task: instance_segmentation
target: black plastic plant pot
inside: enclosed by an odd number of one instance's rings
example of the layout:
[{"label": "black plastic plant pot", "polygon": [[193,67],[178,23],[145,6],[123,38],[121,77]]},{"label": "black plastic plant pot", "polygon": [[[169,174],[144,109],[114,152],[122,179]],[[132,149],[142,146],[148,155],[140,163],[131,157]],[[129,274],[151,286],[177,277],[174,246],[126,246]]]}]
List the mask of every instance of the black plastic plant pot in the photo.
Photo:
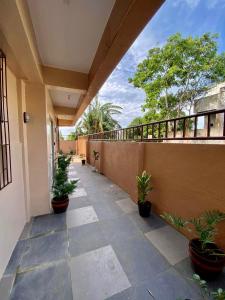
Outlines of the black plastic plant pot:
[{"label": "black plastic plant pot", "polygon": [[138,207],[140,216],[146,218],[150,216],[151,210],[151,203],[148,201],[142,202],[138,201]]},{"label": "black plastic plant pot", "polygon": [[86,160],[84,159],[82,159],[82,165],[85,165]]}]

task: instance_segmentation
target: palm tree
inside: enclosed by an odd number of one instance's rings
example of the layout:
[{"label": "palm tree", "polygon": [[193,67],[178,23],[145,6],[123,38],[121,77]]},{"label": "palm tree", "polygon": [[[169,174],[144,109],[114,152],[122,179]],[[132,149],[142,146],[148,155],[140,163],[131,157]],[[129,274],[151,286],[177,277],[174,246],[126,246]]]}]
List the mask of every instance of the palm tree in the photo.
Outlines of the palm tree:
[{"label": "palm tree", "polygon": [[97,96],[91,105],[90,103],[88,110],[84,114],[82,123],[82,127],[85,133],[95,133],[99,132],[112,130],[118,128],[120,128],[118,121],[113,118],[114,115],[121,114],[121,112],[122,108],[120,106],[109,103],[101,104],[98,99],[98,97]]}]

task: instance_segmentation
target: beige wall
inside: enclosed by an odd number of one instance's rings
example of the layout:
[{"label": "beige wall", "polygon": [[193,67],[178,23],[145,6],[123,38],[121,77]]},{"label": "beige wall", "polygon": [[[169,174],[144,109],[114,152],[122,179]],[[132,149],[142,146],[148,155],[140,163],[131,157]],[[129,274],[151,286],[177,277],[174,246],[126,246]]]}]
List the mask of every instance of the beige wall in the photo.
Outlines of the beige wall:
[{"label": "beige wall", "polygon": [[78,155],[82,155],[82,154],[86,156],[87,157],[88,157],[87,148],[87,143],[88,139],[87,136],[80,136],[79,138],[78,136],[78,141],[79,141],[77,145],[77,153]]},{"label": "beige wall", "polygon": [[60,141],[60,149],[63,153],[67,154],[71,152],[69,151],[74,151],[75,154],[77,150],[77,141],[61,140]]},{"label": "beige wall", "polygon": [[11,151],[12,173],[12,183],[0,191],[0,279],[2,275],[15,245],[27,220],[24,190],[23,169],[22,144],[20,140],[19,128],[19,124],[22,120],[22,116],[18,111],[18,98],[17,90],[19,82],[10,70],[7,70],[8,98],[9,120],[10,129]]},{"label": "beige wall", "polygon": [[46,101],[45,88],[43,84],[26,83],[26,99],[27,111],[29,112],[31,120],[27,125],[27,134],[28,156],[28,160],[30,184],[30,192],[31,214],[33,216],[38,215],[45,214],[50,212],[49,185],[48,178],[48,153],[47,140],[46,117]]},{"label": "beige wall", "polygon": [[[164,211],[171,212],[184,217],[194,217],[207,210],[217,209],[225,212],[225,190],[224,186],[225,170],[225,145],[175,144],[149,143],[123,142],[114,142],[88,141],[89,155],[89,160],[93,165],[92,150],[96,149],[100,151],[101,161],[98,167],[102,173],[108,177],[130,194],[133,200],[137,202],[136,175],[145,169],[152,175],[152,182],[154,189],[149,197],[153,204],[154,210],[159,214]],[[225,249],[225,222],[219,226],[219,235],[218,242]]]}]

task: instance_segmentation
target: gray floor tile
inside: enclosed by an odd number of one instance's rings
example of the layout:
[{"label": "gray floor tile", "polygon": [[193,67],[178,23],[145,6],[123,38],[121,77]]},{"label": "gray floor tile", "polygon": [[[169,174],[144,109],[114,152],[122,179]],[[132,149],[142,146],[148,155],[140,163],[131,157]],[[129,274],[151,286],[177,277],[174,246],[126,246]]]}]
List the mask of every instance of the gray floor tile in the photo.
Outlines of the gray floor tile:
[{"label": "gray floor tile", "polygon": [[70,198],[68,209],[69,210],[75,209],[87,206],[90,206],[91,204],[91,203],[88,198],[89,197],[78,197],[76,198]]},{"label": "gray floor tile", "polygon": [[152,212],[149,218],[144,218],[140,216],[138,211],[137,211],[130,214],[129,215],[129,216],[133,223],[135,223],[142,232],[145,233],[149,232],[155,229],[160,228],[167,225],[162,219],[153,213]]},{"label": "gray floor tile", "polygon": [[106,239],[110,242],[114,240],[115,239],[119,239],[122,241],[127,238],[131,238],[134,236],[138,236],[142,235],[141,231],[132,223],[127,215],[123,215],[115,219],[106,220],[100,222],[102,230],[104,234]]},{"label": "gray floor tile", "polygon": [[55,231],[64,230],[66,229],[66,214],[62,213],[64,214],[52,214],[35,217],[33,218],[31,230],[31,236],[35,236],[44,234]]},{"label": "gray floor tile", "polygon": [[87,196],[87,193],[85,189],[83,188],[76,188],[74,192],[68,197],[70,198],[85,197]]},{"label": "gray floor tile", "polygon": [[154,277],[158,274],[168,269],[170,266],[166,260],[157,250],[154,246],[149,243],[147,239],[143,236],[136,236],[129,239],[123,239],[117,238],[112,242],[112,246],[116,253],[118,258],[132,285],[136,286],[140,284],[145,280],[149,280]]},{"label": "gray floor tile", "polygon": [[181,234],[173,228],[172,227],[168,225],[161,228],[154,230],[150,232],[146,233],[146,236],[151,242],[168,261],[173,265],[177,264],[180,260],[181,261],[188,256],[188,245],[189,241]]},{"label": "gray floor tile", "polygon": [[124,199],[118,200],[117,199],[116,203],[121,209],[124,213],[129,213],[136,212],[138,208],[137,209],[137,205],[131,200],[133,199],[127,198]]},{"label": "gray floor tile", "polygon": [[31,221],[26,223],[20,237],[20,240],[27,239],[30,237],[32,224],[32,218]]},{"label": "gray floor tile", "polygon": [[123,212],[118,206],[115,202],[111,201],[103,201],[105,202],[97,203],[93,203],[94,208],[98,216],[99,220],[108,220],[117,218],[123,215],[124,214]]},{"label": "gray floor tile", "polygon": [[69,170],[69,175],[68,173],[69,177],[70,178],[77,177],[77,171],[73,170]]},{"label": "gray floor tile", "polygon": [[14,282],[15,278],[15,274],[13,275],[9,275],[3,276],[1,280],[0,281],[0,299],[3,300],[8,300],[12,289],[13,287]]},{"label": "gray floor tile", "polygon": [[106,246],[79,256],[72,258],[71,265],[71,274],[74,298],[76,299],[89,300],[102,300],[130,287],[130,284],[111,246]]},{"label": "gray floor tile", "polygon": [[107,245],[107,242],[102,233],[100,225],[97,221],[96,223],[84,225],[82,226],[76,227],[69,229],[69,252],[71,256],[76,256],[84,253]]},{"label": "gray floor tile", "polygon": [[20,269],[21,270],[45,263],[49,263],[55,261],[65,258],[68,252],[68,242],[67,235],[66,231],[61,231],[48,235],[30,239],[30,245],[28,250],[22,259]]},{"label": "gray floor tile", "polygon": [[70,275],[70,271],[68,266],[65,261],[51,266],[34,270],[30,272],[22,273],[17,276],[13,291],[11,295],[10,300],[73,300],[72,289]]},{"label": "gray floor tile", "polygon": [[20,265],[22,258],[26,252],[29,247],[29,240],[21,240],[19,241],[18,241],[16,246],[12,254],[9,262],[6,268],[4,275],[8,275],[16,273],[17,269]]},{"label": "gray floor tile", "polygon": [[170,268],[170,269],[162,273],[150,280],[149,280],[142,285],[143,288],[147,288],[152,294],[155,298],[156,299],[165,300],[188,299],[199,300],[201,299],[200,292],[198,288],[194,288],[190,285],[188,284],[186,280],[182,278],[178,272],[172,268]]},{"label": "gray floor tile", "polygon": [[99,221],[98,220],[98,218],[94,209],[92,206],[86,206],[88,207],[77,208],[79,209],[69,210],[67,213],[67,224],[68,228],[70,228],[87,224],[95,222]]},{"label": "gray floor tile", "polygon": [[145,287],[141,286],[136,286],[138,287],[131,287],[128,289],[117,294],[112,296],[112,297],[107,298],[107,300],[151,300],[153,299],[150,295],[148,291]]}]

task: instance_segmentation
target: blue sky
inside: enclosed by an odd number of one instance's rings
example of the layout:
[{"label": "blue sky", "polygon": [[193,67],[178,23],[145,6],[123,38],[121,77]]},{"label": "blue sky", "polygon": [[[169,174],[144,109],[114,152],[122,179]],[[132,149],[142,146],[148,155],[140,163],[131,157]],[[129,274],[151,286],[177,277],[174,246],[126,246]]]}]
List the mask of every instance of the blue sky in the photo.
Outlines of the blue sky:
[{"label": "blue sky", "polygon": [[145,98],[144,92],[134,87],[128,83],[128,78],[134,74],[137,64],[145,58],[149,49],[164,44],[169,36],[179,31],[183,36],[196,35],[200,35],[206,32],[218,33],[219,37],[218,42],[219,52],[225,51],[225,0],[167,0],[147,25],[124,56],[113,72],[107,80],[99,92],[99,99],[103,102],[111,102],[119,105],[123,107],[123,113],[117,118],[122,127],[126,127],[132,119],[143,114],[141,108]]}]

